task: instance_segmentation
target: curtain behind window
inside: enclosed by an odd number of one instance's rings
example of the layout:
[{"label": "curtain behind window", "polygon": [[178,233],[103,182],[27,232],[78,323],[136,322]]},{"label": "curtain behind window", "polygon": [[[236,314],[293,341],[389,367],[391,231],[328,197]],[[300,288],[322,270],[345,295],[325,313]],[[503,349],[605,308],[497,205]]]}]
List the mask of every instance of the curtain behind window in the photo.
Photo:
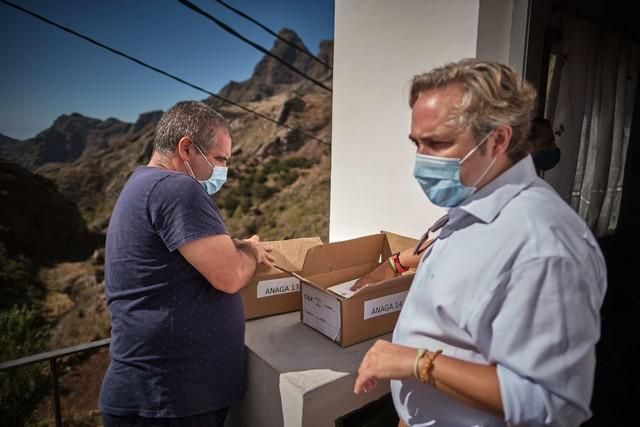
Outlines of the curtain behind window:
[{"label": "curtain behind window", "polygon": [[553,125],[556,136],[556,142],[562,151],[560,165],[545,174],[545,178],[558,192],[587,222],[598,236],[614,233],[617,226],[622,192],[625,162],[640,68],[640,47],[624,34],[603,29],[586,20],[581,20],[570,18],[563,27],[563,40],[562,53],[554,62],[546,113]]}]

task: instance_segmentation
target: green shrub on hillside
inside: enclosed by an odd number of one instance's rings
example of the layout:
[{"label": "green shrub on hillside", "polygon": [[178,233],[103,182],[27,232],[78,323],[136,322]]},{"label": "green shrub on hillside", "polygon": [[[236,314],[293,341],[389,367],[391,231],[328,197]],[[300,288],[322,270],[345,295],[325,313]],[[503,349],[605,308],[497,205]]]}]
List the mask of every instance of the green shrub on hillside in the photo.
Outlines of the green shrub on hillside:
[{"label": "green shrub on hillside", "polygon": [[43,291],[42,287],[36,277],[36,268],[30,260],[22,256],[11,258],[8,255],[4,244],[0,241],[0,310],[7,309],[17,305],[31,305],[35,301],[41,299]]},{"label": "green shrub on hillside", "polygon": [[292,157],[282,160],[283,168],[288,169],[296,168],[307,169],[314,165],[316,162],[312,159],[300,157]]},{"label": "green shrub on hillside", "polygon": [[245,214],[260,203],[270,199],[275,194],[284,188],[294,183],[300,176],[299,169],[308,169],[317,162],[312,159],[301,157],[289,157],[287,158],[275,158],[271,159],[256,169],[251,169],[242,173],[235,172],[230,177],[230,185],[221,193],[220,197],[216,200],[220,208],[225,210],[227,215],[232,216],[237,213],[241,215]]},{"label": "green shrub on hillside", "polygon": [[292,184],[298,179],[299,175],[297,171],[293,170],[288,170],[278,176],[278,180],[282,186],[287,186]]},{"label": "green shrub on hillside", "polygon": [[[37,363],[0,372],[0,418],[3,422],[3,426],[21,426],[43,396],[47,393],[49,384],[46,363]],[[0,361],[11,360],[42,352],[42,344],[45,340],[47,335],[47,326],[34,310],[23,307],[14,307],[0,312]]]},{"label": "green shrub on hillside", "polygon": [[255,201],[262,201],[270,198],[272,194],[275,194],[276,190],[264,184],[258,183],[259,182],[254,182],[251,187],[251,192],[252,196]]}]

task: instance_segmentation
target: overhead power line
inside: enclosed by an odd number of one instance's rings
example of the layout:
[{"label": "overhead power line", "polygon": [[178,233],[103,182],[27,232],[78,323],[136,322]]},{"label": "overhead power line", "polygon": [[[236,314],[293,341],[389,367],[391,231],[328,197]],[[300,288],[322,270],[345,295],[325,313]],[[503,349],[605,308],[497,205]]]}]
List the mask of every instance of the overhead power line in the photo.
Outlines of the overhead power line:
[{"label": "overhead power line", "polygon": [[333,90],[321,82],[305,73],[271,52],[262,46],[248,39],[226,24],[213,16],[188,0],[176,0],[186,7],[207,18],[213,22],[225,31],[233,35],[268,56],[274,59],[292,71],[305,79],[330,92]]},{"label": "overhead power line", "polygon": [[332,67],[326,62],[314,55],[310,52],[291,42],[285,38],[281,36],[271,29],[254,18],[236,8],[221,0],[213,0],[215,1],[224,7],[232,11],[238,15],[253,23],[265,31],[278,39],[284,43],[303,53],[309,57],[316,62],[326,67],[327,69],[332,70]]},{"label": "overhead power line", "polygon": [[327,145],[331,144],[299,128],[293,127],[278,121],[264,114],[258,112],[238,103],[225,98],[156,67],[146,63],[127,54],[106,45],[80,33],[74,30],[57,23],[45,17],[13,3],[7,0],[0,0],[0,1],[8,6],[12,7],[55,27],[83,39],[88,42],[134,62],[142,66],[211,96],[225,103],[232,105],[263,119],[290,130],[298,132],[308,138]]}]

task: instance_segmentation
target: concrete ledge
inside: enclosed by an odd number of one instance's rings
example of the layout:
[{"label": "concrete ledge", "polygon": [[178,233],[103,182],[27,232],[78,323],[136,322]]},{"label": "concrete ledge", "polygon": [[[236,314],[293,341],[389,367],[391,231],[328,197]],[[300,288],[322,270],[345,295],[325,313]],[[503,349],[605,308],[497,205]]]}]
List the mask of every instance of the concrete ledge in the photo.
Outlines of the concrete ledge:
[{"label": "concrete ledge", "polygon": [[[247,351],[247,390],[245,400],[232,408],[227,425],[234,426],[304,427],[333,426],[336,418],[357,409],[389,392],[388,382],[379,383],[375,390],[363,395],[354,395],[353,388],[356,373],[363,356],[377,338],[342,349],[323,335],[300,322],[300,312],[295,312],[247,322],[245,340]],[[391,335],[387,334],[379,338],[390,339]]]}]

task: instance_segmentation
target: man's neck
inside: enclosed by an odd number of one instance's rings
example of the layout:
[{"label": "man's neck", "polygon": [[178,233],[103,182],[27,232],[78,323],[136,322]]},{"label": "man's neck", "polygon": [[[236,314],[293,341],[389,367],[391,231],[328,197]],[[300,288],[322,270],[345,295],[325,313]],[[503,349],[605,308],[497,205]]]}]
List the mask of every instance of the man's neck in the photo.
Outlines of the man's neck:
[{"label": "man's neck", "polygon": [[158,151],[153,151],[151,158],[147,165],[147,166],[152,167],[156,167],[163,168],[175,171],[181,171],[181,168],[177,167],[175,156],[156,152]]},{"label": "man's neck", "polygon": [[482,182],[477,185],[478,190],[485,186],[501,175],[516,164],[506,154],[498,158],[494,164],[491,169],[483,179]]}]

